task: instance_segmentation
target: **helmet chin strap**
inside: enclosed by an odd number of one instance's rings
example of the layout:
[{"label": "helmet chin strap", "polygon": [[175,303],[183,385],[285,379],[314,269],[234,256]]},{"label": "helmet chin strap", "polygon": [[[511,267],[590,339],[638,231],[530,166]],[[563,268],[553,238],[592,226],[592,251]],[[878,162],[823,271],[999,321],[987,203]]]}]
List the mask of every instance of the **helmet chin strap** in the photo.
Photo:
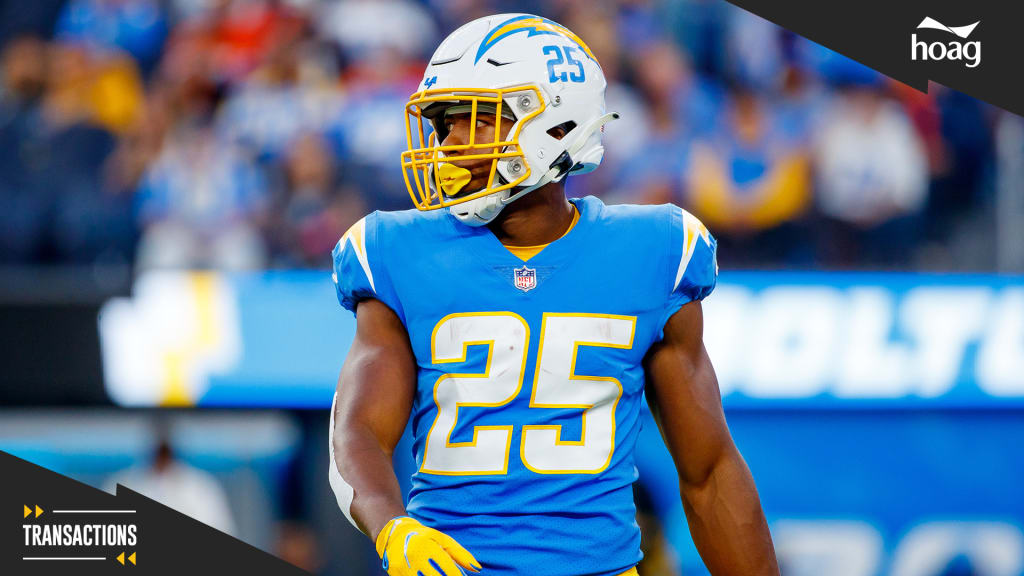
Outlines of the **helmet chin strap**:
[{"label": "helmet chin strap", "polygon": [[485,225],[492,221],[501,211],[505,205],[502,201],[510,195],[508,190],[499,192],[464,202],[450,207],[449,212],[465,225],[476,227]]},{"label": "helmet chin strap", "polygon": [[580,128],[580,132],[576,139],[557,157],[537,183],[510,194],[507,190],[465,202],[450,208],[452,214],[462,222],[470,226],[483,226],[494,220],[505,206],[519,198],[567,174],[575,164],[571,159],[582,148],[593,133],[602,128],[604,124],[619,117],[619,113],[611,112],[595,118]]}]

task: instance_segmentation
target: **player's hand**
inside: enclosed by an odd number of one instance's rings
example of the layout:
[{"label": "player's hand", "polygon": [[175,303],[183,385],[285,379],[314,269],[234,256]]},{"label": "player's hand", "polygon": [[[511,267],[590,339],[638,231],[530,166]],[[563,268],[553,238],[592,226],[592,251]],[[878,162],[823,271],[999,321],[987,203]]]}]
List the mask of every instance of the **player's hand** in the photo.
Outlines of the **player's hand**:
[{"label": "player's hand", "polygon": [[382,561],[382,568],[391,576],[459,576],[462,572],[459,567],[476,572],[480,571],[481,566],[469,552],[451,537],[437,530],[425,526],[413,518],[406,516],[400,516],[389,521],[376,537],[376,550]]}]

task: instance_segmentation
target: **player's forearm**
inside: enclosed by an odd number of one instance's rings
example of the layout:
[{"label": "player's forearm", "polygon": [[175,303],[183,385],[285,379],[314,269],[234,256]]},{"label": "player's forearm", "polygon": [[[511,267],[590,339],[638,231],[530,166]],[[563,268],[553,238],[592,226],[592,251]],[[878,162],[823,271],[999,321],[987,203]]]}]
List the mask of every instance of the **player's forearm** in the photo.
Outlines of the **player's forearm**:
[{"label": "player's forearm", "polygon": [[341,372],[332,415],[331,444],[332,456],[331,483],[341,508],[358,528],[373,539],[391,518],[405,514],[402,495],[392,464],[392,454],[407,424],[414,395],[416,379],[416,364],[404,326],[394,312],[380,301],[369,299],[360,303],[357,309],[357,332]]},{"label": "player's forearm", "polygon": [[336,426],[334,437],[335,463],[344,481],[352,487],[353,497],[350,509],[351,515],[363,532],[373,539],[391,518],[406,514],[401,491],[393,467],[391,453],[385,450],[369,430],[355,425],[340,423]]},{"label": "player's forearm", "polygon": [[681,481],[681,494],[692,537],[707,567],[713,576],[779,576],[779,571],[771,538],[751,474],[739,453],[732,450],[717,463],[706,478],[699,482],[690,484]]}]

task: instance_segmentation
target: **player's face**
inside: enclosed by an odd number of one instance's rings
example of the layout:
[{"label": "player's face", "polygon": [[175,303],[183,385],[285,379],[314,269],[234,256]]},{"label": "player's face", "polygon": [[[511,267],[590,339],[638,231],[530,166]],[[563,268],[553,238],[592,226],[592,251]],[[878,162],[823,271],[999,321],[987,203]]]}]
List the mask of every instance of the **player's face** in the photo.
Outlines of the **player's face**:
[{"label": "player's face", "polygon": [[[507,118],[502,118],[498,127],[495,114],[477,113],[474,124],[470,113],[452,114],[444,118],[444,125],[447,135],[441,143],[442,146],[494,142],[496,129],[501,131],[500,140],[505,140],[514,122]],[[457,156],[491,153],[499,153],[500,149],[478,149],[467,151],[456,151],[447,153],[448,160],[451,164],[470,171],[471,179],[459,192],[476,192],[488,185],[493,161],[491,159],[457,160]]]}]

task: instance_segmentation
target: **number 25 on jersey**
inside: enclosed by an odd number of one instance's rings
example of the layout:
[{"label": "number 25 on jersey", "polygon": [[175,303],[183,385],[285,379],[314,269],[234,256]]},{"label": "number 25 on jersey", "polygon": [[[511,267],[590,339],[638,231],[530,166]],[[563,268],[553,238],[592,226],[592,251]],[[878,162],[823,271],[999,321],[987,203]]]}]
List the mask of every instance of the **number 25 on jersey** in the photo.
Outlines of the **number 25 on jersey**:
[{"label": "number 25 on jersey", "polygon": [[[511,403],[520,392],[525,374],[527,349],[530,340],[529,327],[524,318],[510,312],[452,314],[442,319],[434,328],[431,339],[431,354],[433,364],[465,363],[470,345],[486,345],[488,349],[486,368],[482,374],[449,373],[440,377],[433,388],[437,414],[427,436],[421,472],[449,475],[505,474],[508,470],[513,424],[474,426],[472,441],[452,442],[451,437],[457,423],[458,409],[466,407],[495,408]],[[529,409],[574,408],[582,410],[582,431],[579,441],[561,440],[561,425],[523,425],[520,453],[524,465],[534,472],[544,474],[592,474],[602,472],[611,461],[615,436],[615,408],[622,394],[621,382],[610,376],[576,374],[576,360],[579,346],[632,349],[636,317],[598,314],[567,314],[545,313],[543,319]]]}]

